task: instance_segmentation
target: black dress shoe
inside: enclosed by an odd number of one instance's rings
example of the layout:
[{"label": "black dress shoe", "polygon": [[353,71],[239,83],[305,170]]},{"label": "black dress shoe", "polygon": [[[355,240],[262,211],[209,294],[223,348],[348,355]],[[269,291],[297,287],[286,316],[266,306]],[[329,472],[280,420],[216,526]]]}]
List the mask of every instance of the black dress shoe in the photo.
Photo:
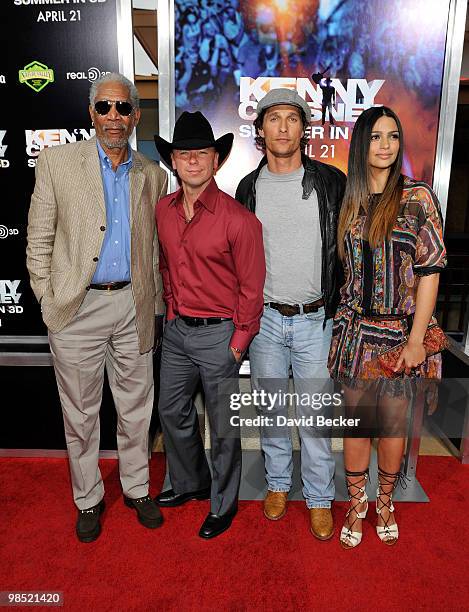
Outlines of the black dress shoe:
[{"label": "black dress shoe", "polygon": [[97,539],[101,532],[100,516],[104,510],[105,505],[103,499],[98,504],[85,510],[78,510],[78,517],[76,525],[76,535],[81,542],[89,543]]},{"label": "black dress shoe", "polygon": [[210,487],[191,492],[178,494],[171,489],[161,493],[154,500],[159,506],[168,507],[174,507],[179,506],[191,500],[205,500],[210,498]]},{"label": "black dress shoe", "polygon": [[132,508],[136,510],[138,519],[141,524],[148,528],[154,529],[162,525],[163,521],[163,518],[159,509],[149,495],[136,499],[132,499],[124,496],[124,502],[127,507]]},{"label": "black dress shoe", "polygon": [[213,538],[219,535],[228,529],[231,525],[236,512],[232,512],[224,515],[217,515],[209,513],[201,527],[199,532],[199,536],[205,539]]}]

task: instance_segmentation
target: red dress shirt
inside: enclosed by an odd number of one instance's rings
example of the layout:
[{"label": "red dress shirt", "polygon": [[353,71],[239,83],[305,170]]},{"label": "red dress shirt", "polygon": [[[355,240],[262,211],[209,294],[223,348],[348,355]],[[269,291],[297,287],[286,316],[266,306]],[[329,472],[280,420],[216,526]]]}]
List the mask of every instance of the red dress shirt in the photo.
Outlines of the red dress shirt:
[{"label": "red dress shirt", "polygon": [[156,207],[156,220],[160,245],[160,271],[163,278],[164,297],[167,308],[167,319],[174,319],[178,314],[190,317],[217,317],[232,318],[235,328],[229,345],[244,351],[259,330],[264,304],[265,259],[261,224],[257,217],[229,195],[219,190],[213,178],[194,204],[194,216],[190,224],[186,222],[182,200],[182,188],[159,201]]},{"label": "red dress shirt", "polygon": [[235,328],[229,345],[244,351],[259,330],[263,306],[263,290],[265,278],[265,260],[261,225],[256,216],[227,194],[219,190],[213,178],[194,204],[194,217],[190,223],[186,222],[182,201],[182,188],[159,201],[156,207],[156,216],[160,246],[160,271],[162,275],[168,320],[178,315],[194,317],[215,317],[232,318]]}]

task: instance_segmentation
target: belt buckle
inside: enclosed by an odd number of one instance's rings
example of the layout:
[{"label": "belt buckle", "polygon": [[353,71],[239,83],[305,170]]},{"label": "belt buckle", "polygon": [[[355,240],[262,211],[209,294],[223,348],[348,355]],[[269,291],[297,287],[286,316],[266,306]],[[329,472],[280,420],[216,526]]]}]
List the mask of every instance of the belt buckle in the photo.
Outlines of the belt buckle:
[{"label": "belt buckle", "polygon": [[291,317],[298,313],[294,313],[295,308],[293,305],[283,304],[284,305],[280,305],[279,312],[283,315],[281,316]]}]

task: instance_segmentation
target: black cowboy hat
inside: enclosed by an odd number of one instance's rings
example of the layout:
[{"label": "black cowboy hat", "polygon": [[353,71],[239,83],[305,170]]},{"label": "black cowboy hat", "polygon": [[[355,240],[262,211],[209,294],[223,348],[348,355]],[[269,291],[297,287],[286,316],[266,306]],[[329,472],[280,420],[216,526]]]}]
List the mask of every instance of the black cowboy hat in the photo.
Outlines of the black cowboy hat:
[{"label": "black cowboy hat", "polygon": [[221,166],[229,154],[233,143],[234,137],[234,133],[228,133],[215,140],[212,128],[209,122],[201,112],[197,111],[193,113],[187,112],[183,112],[176,122],[174,128],[172,144],[165,140],[158,135],[154,136],[155,144],[163,162],[172,170],[171,153],[173,149],[186,150],[193,150],[214,147],[219,155],[219,166]]}]

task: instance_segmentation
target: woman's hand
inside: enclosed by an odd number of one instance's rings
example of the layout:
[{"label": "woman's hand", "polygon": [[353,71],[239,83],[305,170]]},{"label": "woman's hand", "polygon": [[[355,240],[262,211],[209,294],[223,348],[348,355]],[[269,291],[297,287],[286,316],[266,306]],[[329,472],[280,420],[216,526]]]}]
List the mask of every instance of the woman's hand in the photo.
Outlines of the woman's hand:
[{"label": "woman's hand", "polygon": [[403,369],[408,376],[410,374],[412,369],[417,367],[425,361],[426,357],[426,352],[423,343],[409,340],[403,349],[394,369],[395,372],[401,372]]}]

